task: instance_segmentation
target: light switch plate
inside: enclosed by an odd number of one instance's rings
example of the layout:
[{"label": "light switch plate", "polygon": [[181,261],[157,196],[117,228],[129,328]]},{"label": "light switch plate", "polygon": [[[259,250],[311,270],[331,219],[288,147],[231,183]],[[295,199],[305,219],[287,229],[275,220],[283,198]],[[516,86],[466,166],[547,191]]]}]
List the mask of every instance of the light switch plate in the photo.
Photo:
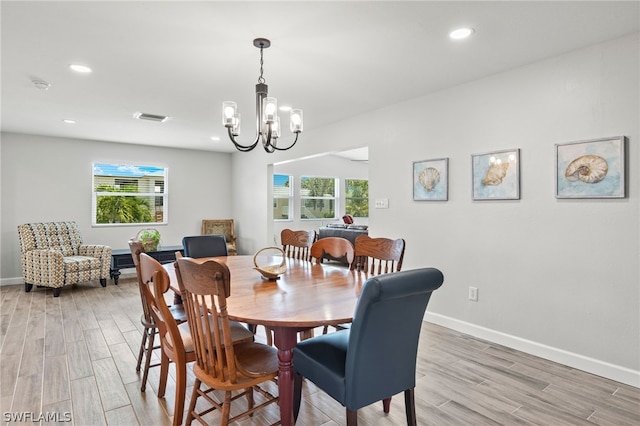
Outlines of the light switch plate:
[{"label": "light switch plate", "polygon": [[375,208],[378,209],[385,209],[389,208],[389,202],[388,198],[382,198],[380,199],[376,199],[375,202]]}]

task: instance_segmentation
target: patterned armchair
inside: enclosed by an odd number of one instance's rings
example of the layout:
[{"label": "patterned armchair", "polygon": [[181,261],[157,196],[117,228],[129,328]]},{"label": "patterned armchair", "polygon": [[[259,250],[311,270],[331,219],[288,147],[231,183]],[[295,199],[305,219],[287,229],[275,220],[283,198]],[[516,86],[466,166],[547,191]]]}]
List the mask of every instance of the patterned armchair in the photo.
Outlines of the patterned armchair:
[{"label": "patterned armchair", "polygon": [[29,292],[34,285],[53,288],[53,297],[58,297],[63,286],[99,279],[102,287],[106,287],[106,281],[109,276],[111,252],[111,247],[104,245],[83,245],[77,224],[73,222],[49,222],[47,223],[31,223],[19,225],[18,231],[21,253],[22,272],[25,284],[25,292]]},{"label": "patterned armchair", "polygon": [[202,235],[220,234],[225,235],[227,246],[228,255],[237,255],[236,238],[234,228],[234,219],[206,220],[202,220]]}]

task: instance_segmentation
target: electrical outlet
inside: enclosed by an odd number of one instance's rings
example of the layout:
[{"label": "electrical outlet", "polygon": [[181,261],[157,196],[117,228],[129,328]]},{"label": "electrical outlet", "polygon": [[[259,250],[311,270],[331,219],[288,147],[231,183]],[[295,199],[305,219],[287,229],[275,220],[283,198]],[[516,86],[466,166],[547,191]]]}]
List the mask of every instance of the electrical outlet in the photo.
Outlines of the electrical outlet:
[{"label": "electrical outlet", "polygon": [[478,291],[477,287],[469,287],[468,299],[472,301],[478,301]]},{"label": "electrical outlet", "polygon": [[385,209],[389,208],[389,202],[388,198],[383,198],[381,199],[376,199],[375,202],[375,208],[378,209]]}]

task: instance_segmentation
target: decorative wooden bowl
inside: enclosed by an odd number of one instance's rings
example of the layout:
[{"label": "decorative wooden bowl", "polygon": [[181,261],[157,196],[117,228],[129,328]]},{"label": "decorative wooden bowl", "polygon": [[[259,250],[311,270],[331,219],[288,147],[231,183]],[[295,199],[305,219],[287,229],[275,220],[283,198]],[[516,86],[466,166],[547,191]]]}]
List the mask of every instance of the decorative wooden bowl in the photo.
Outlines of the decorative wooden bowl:
[{"label": "decorative wooden bowl", "polygon": [[[271,247],[266,247],[256,252],[253,259],[254,261],[255,268],[266,280],[277,280],[280,276],[286,272],[286,260],[284,251],[278,247],[273,246]],[[261,253],[269,251],[278,252],[271,255],[267,255],[259,256]]]}]

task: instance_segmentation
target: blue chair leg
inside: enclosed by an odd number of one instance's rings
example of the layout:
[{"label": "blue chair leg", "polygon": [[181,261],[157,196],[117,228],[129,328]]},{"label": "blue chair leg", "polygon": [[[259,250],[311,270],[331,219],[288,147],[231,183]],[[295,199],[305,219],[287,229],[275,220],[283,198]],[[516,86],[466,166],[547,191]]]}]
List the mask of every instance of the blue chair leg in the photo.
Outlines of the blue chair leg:
[{"label": "blue chair leg", "polygon": [[302,384],[303,376],[295,372],[294,376],[293,399],[293,407],[294,425],[297,420],[300,408],[301,402],[301,396]]},{"label": "blue chair leg", "polygon": [[407,421],[407,426],[417,426],[417,421],[415,407],[414,388],[411,388],[404,391],[405,401],[405,406]]}]

